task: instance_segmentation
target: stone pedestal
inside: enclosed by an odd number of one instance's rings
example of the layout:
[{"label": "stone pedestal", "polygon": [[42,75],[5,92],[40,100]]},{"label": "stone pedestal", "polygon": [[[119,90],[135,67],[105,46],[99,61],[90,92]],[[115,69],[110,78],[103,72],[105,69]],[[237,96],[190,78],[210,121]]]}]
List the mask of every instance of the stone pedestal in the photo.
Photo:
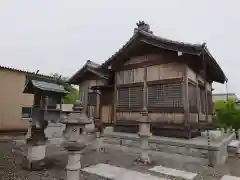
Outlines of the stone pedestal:
[{"label": "stone pedestal", "polygon": [[31,136],[32,122],[32,120],[29,120],[28,123],[28,130],[26,135],[26,139],[30,138]]},{"label": "stone pedestal", "polygon": [[46,150],[47,138],[46,138],[44,133],[44,129],[39,129],[34,126],[32,126],[31,131],[31,135],[27,140],[26,142],[27,148],[26,156],[23,159],[23,160],[22,164],[23,168],[30,170],[40,170],[45,168],[49,165],[50,165],[45,158]]},{"label": "stone pedestal", "polygon": [[81,167],[80,159],[81,157],[80,151],[69,151],[68,158],[68,163],[66,167],[67,173],[67,180],[79,180],[79,175]]},{"label": "stone pedestal", "polygon": [[42,144],[38,145],[34,145],[34,146],[29,145],[27,151],[27,158],[32,161],[36,161],[43,160],[45,158],[46,150],[46,145],[44,144],[40,145]]},{"label": "stone pedestal", "polygon": [[150,121],[148,119],[148,114],[147,110],[143,110],[142,112],[142,116],[140,120],[139,121],[139,131],[138,135],[140,138],[140,143],[141,153],[139,161],[144,164],[150,164],[151,162],[151,160],[148,153],[149,149],[149,139],[152,135],[150,131]]},{"label": "stone pedestal", "polygon": [[97,150],[98,153],[106,152],[106,148],[103,146],[103,142],[102,133],[98,131],[97,133],[96,131],[96,136]]}]

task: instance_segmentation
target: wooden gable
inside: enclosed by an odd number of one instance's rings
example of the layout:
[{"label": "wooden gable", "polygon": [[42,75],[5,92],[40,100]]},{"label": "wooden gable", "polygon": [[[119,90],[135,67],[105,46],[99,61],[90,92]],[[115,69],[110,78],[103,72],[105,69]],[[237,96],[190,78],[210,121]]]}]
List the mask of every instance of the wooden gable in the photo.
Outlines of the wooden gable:
[{"label": "wooden gable", "polygon": [[[149,30],[150,26],[143,22],[141,22],[135,30],[133,35],[127,43],[118,51],[113,55],[105,62],[100,67],[106,68],[110,66],[113,69],[118,71],[120,66],[123,68],[122,65],[128,65],[128,69],[130,65],[132,65],[142,63],[146,60],[142,59],[137,59],[129,61],[130,58],[135,57],[139,57],[147,54],[156,53],[160,54],[163,52],[167,52],[177,55],[185,57],[183,58],[178,58],[180,62],[185,64],[200,71],[206,66],[207,77],[209,81],[214,81],[222,83],[226,82],[226,77],[222,70],[213,57],[206,46],[205,43],[201,44],[193,44],[174,41],[160,37],[155,35]],[[127,60],[131,63],[125,64]],[[145,29],[145,26],[149,28]]]}]

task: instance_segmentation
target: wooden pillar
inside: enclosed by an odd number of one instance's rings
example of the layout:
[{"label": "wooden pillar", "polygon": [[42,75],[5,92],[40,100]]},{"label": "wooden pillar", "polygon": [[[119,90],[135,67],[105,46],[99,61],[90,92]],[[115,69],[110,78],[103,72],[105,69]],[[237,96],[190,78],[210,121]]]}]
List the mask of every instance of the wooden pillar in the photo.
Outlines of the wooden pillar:
[{"label": "wooden pillar", "polygon": [[79,93],[79,100],[82,101],[82,90],[80,84],[78,85]]},{"label": "wooden pillar", "polygon": [[144,77],[143,81],[144,79],[143,84],[143,110],[147,111],[147,95],[148,97],[147,90],[147,66],[144,66]]},{"label": "wooden pillar", "polygon": [[205,59],[205,48],[206,44],[204,43],[203,42],[202,49],[202,58],[203,66],[204,76],[204,80],[205,96],[205,103],[204,101],[205,105],[205,120],[207,124],[208,121],[208,95],[207,80],[207,66],[206,62],[207,63]]},{"label": "wooden pillar", "polygon": [[85,111],[82,111],[86,114],[87,114],[88,104],[88,95],[89,87],[89,83],[87,80],[84,84],[84,98],[83,96],[84,100],[83,98],[84,105],[84,109],[83,110]]},{"label": "wooden pillar", "polygon": [[187,65],[184,65],[183,84],[183,99],[184,115],[184,124],[186,128],[188,127],[189,123],[189,104],[188,89],[188,72],[187,72],[188,70]]},{"label": "wooden pillar", "polygon": [[114,97],[113,106],[113,114],[112,121],[115,122],[116,122],[116,114],[118,99],[117,85],[118,73],[119,72],[115,72],[114,77],[114,92],[113,99]]},{"label": "wooden pillar", "polygon": [[95,114],[95,120],[98,121],[100,120],[100,91],[98,90],[96,90],[96,99]]},{"label": "wooden pillar", "polygon": [[201,105],[200,98],[200,94],[198,81],[199,77],[198,79],[199,75],[197,73],[196,78],[196,92],[197,106],[198,121],[198,125],[200,122],[200,109],[201,111],[200,107]]}]

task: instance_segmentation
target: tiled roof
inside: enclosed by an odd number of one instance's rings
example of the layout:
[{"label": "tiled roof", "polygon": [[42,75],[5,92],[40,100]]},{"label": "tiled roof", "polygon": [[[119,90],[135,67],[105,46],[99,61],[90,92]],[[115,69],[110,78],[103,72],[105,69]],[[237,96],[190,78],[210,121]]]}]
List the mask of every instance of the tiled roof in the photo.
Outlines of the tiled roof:
[{"label": "tiled roof", "polygon": [[76,82],[76,78],[77,79],[81,76],[86,72],[88,71],[93,73],[102,78],[108,79],[108,75],[106,73],[102,72],[101,67],[102,66],[92,61],[88,60],[87,60],[84,66],[80,69],[70,78],[69,77],[68,83],[74,84],[76,83],[80,83],[78,82],[80,81]]},{"label": "tiled roof", "polygon": [[141,28],[138,23],[138,28],[134,29],[134,33],[132,37],[116,52],[101,65],[101,67],[106,69],[110,65],[115,61],[120,54],[124,54],[125,50],[126,50],[132,46],[135,42],[142,42],[146,44],[150,44],[158,47],[164,49],[174,51],[179,51],[187,54],[198,55],[198,56],[202,54],[202,53],[206,54],[207,60],[211,60],[208,62],[213,65],[210,66],[214,66],[215,72],[217,72],[217,76],[215,73],[215,81],[223,83],[228,80],[227,79],[224,73],[218,64],[205,45],[205,43],[201,44],[185,43],[186,42],[175,41],[160,37],[153,34],[150,30],[150,26],[145,23],[142,20],[141,24]]},{"label": "tiled roof", "polygon": [[54,83],[45,82],[45,81],[32,80],[32,82],[33,86],[41,90],[46,91],[51,91],[61,93],[68,93],[65,90],[64,86]]},{"label": "tiled roof", "polygon": [[23,92],[26,93],[32,93],[31,88],[32,86],[40,90],[44,91],[48,91],[60,93],[64,94],[68,93],[65,89],[63,85],[60,85],[56,83],[52,83],[44,81],[34,80],[29,80],[25,87]]},{"label": "tiled roof", "polygon": [[51,76],[49,76],[41,74],[37,74],[34,72],[27,71],[13,68],[0,65],[0,69],[3,69],[16,72],[23,73],[27,75],[32,75],[40,77],[44,77],[50,79],[55,79]]}]

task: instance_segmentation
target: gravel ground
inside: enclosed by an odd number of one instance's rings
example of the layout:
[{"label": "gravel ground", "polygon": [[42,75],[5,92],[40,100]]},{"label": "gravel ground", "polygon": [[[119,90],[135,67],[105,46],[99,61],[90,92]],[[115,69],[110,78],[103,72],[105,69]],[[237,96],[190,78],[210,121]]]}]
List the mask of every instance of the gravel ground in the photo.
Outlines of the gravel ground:
[{"label": "gravel ground", "polygon": [[[173,168],[187,170],[185,171],[200,172],[196,180],[219,180],[225,174],[229,174],[237,176],[240,176],[239,168],[240,166],[240,161],[235,157],[230,157],[226,165],[226,166],[213,169],[205,166],[204,165],[200,165],[196,162],[189,161],[183,160],[187,157],[178,157],[169,158],[166,156],[152,157],[155,163],[151,166],[143,166],[135,164],[134,160],[137,156],[130,153],[125,153],[120,149],[112,148],[108,148],[108,152],[99,154],[93,151],[89,151],[85,153],[82,157],[81,162],[83,167],[94,165],[100,163],[104,163],[122,167],[142,172],[144,172],[161,177],[162,176],[167,177],[147,170],[154,165],[162,165]],[[54,165],[51,169],[47,169],[42,171],[34,171],[30,172],[21,168],[22,152],[25,149],[23,145],[17,145],[10,142],[0,142],[0,180],[44,180],[66,180],[66,174],[65,167],[67,163],[67,156],[65,151],[59,147],[53,146],[49,146],[47,149],[47,157],[51,159],[54,163]],[[102,177],[91,174],[85,172],[81,172],[81,176],[80,180],[94,180],[107,179]],[[168,177],[171,179],[181,180],[181,178],[176,178]]]}]

